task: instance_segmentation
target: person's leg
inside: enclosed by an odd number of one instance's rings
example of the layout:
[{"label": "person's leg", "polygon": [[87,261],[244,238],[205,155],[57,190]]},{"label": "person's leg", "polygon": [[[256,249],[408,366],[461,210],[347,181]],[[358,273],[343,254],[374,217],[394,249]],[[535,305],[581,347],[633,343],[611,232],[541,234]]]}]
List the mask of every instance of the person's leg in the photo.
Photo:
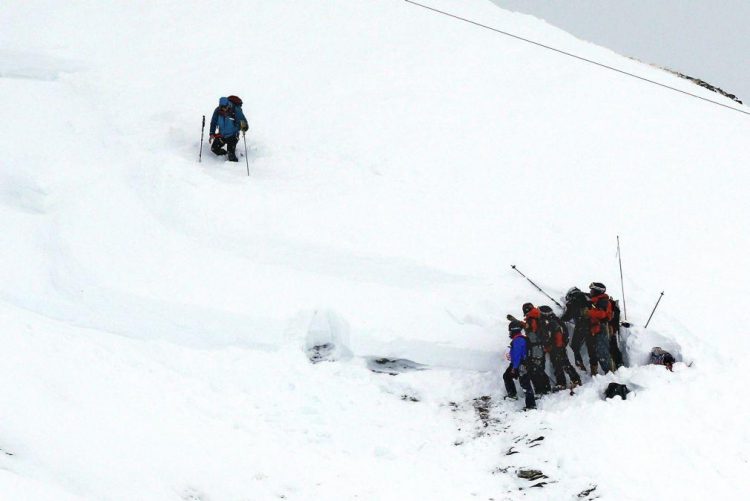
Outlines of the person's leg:
[{"label": "person's leg", "polygon": [[606,327],[602,327],[601,331],[595,336],[596,346],[596,357],[601,368],[603,374],[607,374],[610,369],[610,362],[609,339]]},{"label": "person's leg", "polygon": [[586,334],[585,330],[582,324],[583,320],[579,320],[575,325],[573,332],[573,336],[571,340],[570,345],[574,355],[574,359],[577,366],[583,370],[585,370],[581,353],[581,349],[583,345]]},{"label": "person's leg", "polygon": [[596,375],[598,372],[598,361],[596,337],[589,332],[586,335],[585,341],[589,358],[590,367],[590,371],[592,375]]},{"label": "person's leg", "polygon": [[535,393],[540,394],[545,394],[550,392],[550,382],[545,370],[545,358],[532,358],[529,369],[531,382],[533,383]]},{"label": "person's leg", "polygon": [[553,366],[554,370],[555,378],[557,388],[564,388],[567,384],[564,370],[565,366],[562,359],[563,356],[567,358],[567,355],[563,351],[559,349],[555,349],[550,353]]},{"label": "person's leg", "polygon": [[569,378],[572,385],[581,385],[581,380],[580,376],[571,363],[569,359],[566,351],[562,350],[561,353],[561,361],[563,369],[567,373]]},{"label": "person's leg", "polygon": [[511,375],[512,365],[509,365],[505,372],[503,374],[503,378],[506,390],[507,395],[512,398],[517,396],[517,391],[515,383]]},{"label": "person's leg", "polygon": [[623,357],[619,347],[617,331],[610,335],[609,343],[610,347],[610,352],[614,365],[613,370],[616,370],[623,365]]},{"label": "person's leg", "polygon": [[224,155],[228,153],[223,149],[223,148],[226,143],[223,138],[216,138],[212,141],[211,150],[212,152],[217,155]]},{"label": "person's leg", "polygon": [[238,161],[237,157],[235,153],[235,149],[238,141],[238,136],[233,136],[226,139],[227,146],[228,152],[228,160],[234,162]]},{"label": "person's leg", "polygon": [[520,384],[525,393],[525,405],[527,409],[532,409],[536,408],[534,392],[532,386],[528,373],[525,373],[520,376]]}]

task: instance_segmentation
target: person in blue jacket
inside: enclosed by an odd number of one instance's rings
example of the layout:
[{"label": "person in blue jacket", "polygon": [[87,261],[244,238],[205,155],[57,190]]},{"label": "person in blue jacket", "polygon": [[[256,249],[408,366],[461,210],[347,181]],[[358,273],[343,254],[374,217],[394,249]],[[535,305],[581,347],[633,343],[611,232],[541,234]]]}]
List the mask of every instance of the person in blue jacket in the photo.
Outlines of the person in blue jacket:
[{"label": "person in blue jacket", "polygon": [[[212,143],[211,150],[216,155],[228,155],[228,160],[234,162],[238,161],[235,151],[239,138],[240,131],[244,132],[248,130],[248,126],[246,118],[241,108],[242,101],[234,95],[229,97],[221,97],[219,101],[219,106],[215,109],[210,123],[209,136],[209,143]],[[227,145],[227,152],[222,148]]]},{"label": "person in blue jacket", "polygon": [[526,361],[528,353],[527,340],[524,334],[524,324],[519,321],[515,320],[510,322],[509,327],[509,335],[511,339],[510,350],[510,364],[504,373],[503,377],[508,397],[513,399],[517,398],[517,391],[514,379],[519,379],[520,384],[525,393],[525,401],[526,409],[532,409],[536,408],[534,392],[533,391],[529,374],[526,367]]}]

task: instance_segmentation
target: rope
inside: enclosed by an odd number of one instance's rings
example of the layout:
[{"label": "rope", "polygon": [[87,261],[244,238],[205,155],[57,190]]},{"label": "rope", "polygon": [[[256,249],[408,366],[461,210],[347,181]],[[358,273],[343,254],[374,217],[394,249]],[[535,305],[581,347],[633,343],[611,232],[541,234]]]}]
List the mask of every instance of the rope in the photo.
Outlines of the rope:
[{"label": "rope", "polygon": [[616,72],[689,96],[750,116],[750,112],[697,95],[641,76],[595,61],[546,45],[479,23],[426,5],[421,4],[412,0],[403,0],[408,3],[479,27],[528,43],[532,44],[545,49]]}]

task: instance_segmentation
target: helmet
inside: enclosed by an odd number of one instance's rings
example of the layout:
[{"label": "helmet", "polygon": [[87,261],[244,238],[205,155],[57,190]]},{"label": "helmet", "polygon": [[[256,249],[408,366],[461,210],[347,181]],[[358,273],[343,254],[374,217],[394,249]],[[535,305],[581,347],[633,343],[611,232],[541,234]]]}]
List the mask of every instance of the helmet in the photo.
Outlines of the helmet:
[{"label": "helmet", "polygon": [[551,307],[545,305],[539,307],[540,312],[543,317],[549,317],[547,318],[554,316],[554,313]]},{"label": "helmet", "polygon": [[534,305],[531,303],[524,303],[522,307],[522,310],[525,316],[527,314],[534,308]]},{"label": "helmet", "polygon": [[581,292],[577,287],[571,287],[567,292],[565,296],[565,298],[566,302],[567,302],[571,301],[574,296],[578,293]]},{"label": "helmet", "polygon": [[592,282],[589,286],[590,289],[592,293],[601,294],[605,293],[606,291],[606,287],[604,284],[597,282]]},{"label": "helmet", "polygon": [[509,334],[511,338],[523,332],[523,324],[520,322],[515,320],[510,322],[509,327],[508,325]]}]

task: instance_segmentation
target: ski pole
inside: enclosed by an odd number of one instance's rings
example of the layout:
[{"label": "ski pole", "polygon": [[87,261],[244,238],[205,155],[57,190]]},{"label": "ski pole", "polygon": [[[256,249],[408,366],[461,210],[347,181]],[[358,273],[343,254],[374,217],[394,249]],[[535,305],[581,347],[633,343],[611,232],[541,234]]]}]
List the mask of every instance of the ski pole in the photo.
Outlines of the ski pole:
[{"label": "ski pole", "polygon": [[661,299],[664,294],[664,292],[662,291],[654,307],[644,328],[647,328],[650,321],[659,304]]},{"label": "ski pole", "polygon": [[625,297],[623,276],[621,258],[620,246],[619,235],[617,237],[617,251],[621,281],[621,285],[623,305],[624,317],[625,321],[627,321],[627,313]]},{"label": "ski pole", "polygon": [[245,151],[245,155],[247,170],[247,174],[249,178],[249,162],[247,154],[247,148],[245,136],[245,131],[242,132],[242,133]]},{"label": "ski pole", "polygon": [[204,135],[205,121],[205,115],[203,115],[202,122],[201,140],[200,147],[199,160],[199,164],[202,160],[202,148]]},{"label": "ski pole", "polygon": [[528,281],[538,290],[555,303],[558,307],[563,308],[557,301],[550,296],[536,284],[524,274],[519,270],[517,268],[515,265],[511,265],[511,267]]}]

